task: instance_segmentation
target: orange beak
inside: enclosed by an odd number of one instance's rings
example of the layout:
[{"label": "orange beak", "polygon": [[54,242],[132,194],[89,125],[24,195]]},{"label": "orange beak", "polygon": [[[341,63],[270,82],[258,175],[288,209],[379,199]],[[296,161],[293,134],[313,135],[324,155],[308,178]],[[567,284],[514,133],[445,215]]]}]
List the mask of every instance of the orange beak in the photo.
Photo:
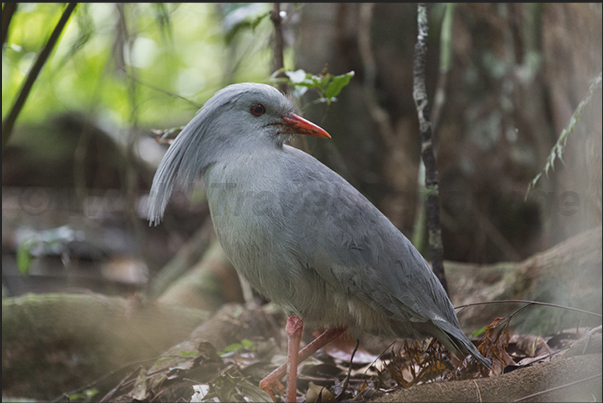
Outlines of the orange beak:
[{"label": "orange beak", "polygon": [[332,138],[325,130],[311,122],[300,117],[294,114],[290,114],[289,116],[283,116],[282,118],[285,123],[281,125],[286,128],[288,133],[294,134],[298,134],[309,135],[321,138]]}]

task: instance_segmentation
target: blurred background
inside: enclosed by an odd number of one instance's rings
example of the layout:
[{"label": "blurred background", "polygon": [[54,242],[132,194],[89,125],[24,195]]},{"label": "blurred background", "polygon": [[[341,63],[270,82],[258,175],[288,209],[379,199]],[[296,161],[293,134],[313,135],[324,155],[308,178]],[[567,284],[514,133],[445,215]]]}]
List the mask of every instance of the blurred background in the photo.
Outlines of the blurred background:
[{"label": "blurred background", "polygon": [[[174,137],[207,99],[227,84],[250,81],[277,85],[273,21],[269,18],[274,3],[130,4],[78,4],[29,93],[9,135],[3,126],[31,69],[65,9],[65,4],[20,3],[12,12],[3,4],[2,92],[3,139],[2,160],[2,300],[30,293],[98,293],[108,296],[131,296],[138,292],[153,299],[213,311],[225,302],[249,300],[215,242],[203,191],[177,192],[168,205],[163,224],[150,228],[146,218],[146,201],[153,175],[170,141],[159,136]],[[505,290],[497,297],[530,297],[601,312],[601,109],[602,29],[601,4],[431,4],[426,75],[437,150],[444,255],[449,267],[500,268],[501,261],[525,271],[516,278],[483,280]],[[287,83],[304,116],[328,130],[333,140],[306,139],[298,144],[360,189],[429,259],[422,201],[424,188],[420,160],[420,138],[413,96],[413,57],[417,34],[416,4],[282,4],[284,70],[310,73],[355,74],[333,102],[326,102],[318,92]],[[586,232],[586,240],[599,239],[599,246],[587,251],[576,246],[577,256],[563,260],[566,253],[547,255],[560,271],[534,274],[522,262]],[[193,291],[173,288],[177,281],[197,268],[210,251],[213,265]],[[461,270],[452,284],[452,303],[464,302],[471,292],[463,284],[477,280]],[[546,288],[531,282],[536,277],[545,278]],[[567,285],[569,278],[583,278],[585,282]],[[544,259],[529,262],[546,270]],[[563,132],[567,141],[554,148]],[[585,264],[577,259],[593,255]]]}]

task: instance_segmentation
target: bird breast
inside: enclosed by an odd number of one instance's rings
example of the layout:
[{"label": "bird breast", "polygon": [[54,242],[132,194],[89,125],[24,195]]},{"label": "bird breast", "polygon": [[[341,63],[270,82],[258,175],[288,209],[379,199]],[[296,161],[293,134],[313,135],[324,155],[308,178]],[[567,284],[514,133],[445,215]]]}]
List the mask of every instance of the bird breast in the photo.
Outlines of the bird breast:
[{"label": "bird breast", "polygon": [[[246,154],[229,161],[215,163],[205,174],[207,197],[216,234],[224,250],[239,273],[264,296],[281,306],[287,313],[302,317],[309,326],[337,327],[344,326],[377,334],[414,337],[425,332],[423,328],[428,317],[421,313],[426,295],[419,292],[422,282],[430,280],[433,275],[427,266],[422,268],[420,254],[411,254],[411,244],[376,209],[345,181],[306,153],[292,151]],[[383,258],[402,254],[396,261]],[[396,262],[407,265],[397,269]],[[414,278],[413,287],[406,283]]]},{"label": "bird breast", "polygon": [[217,163],[206,172],[205,179],[208,201],[216,234],[225,252],[239,273],[265,297],[281,306],[288,313],[305,318],[307,323],[328,327],[343,326],[354,327],[358,320],[353,313],[359,314],[364,311],[358,307],[366,305],[347,293],[343,287],[339,289],[326,282],[309,264],[313,259],[303,254],[295,241],[299,236],[299,229],[294,228],[292,216],[300,212],[291,211],[291,206],[283,206],[283,202],[292,198],[284,196],[283,191],[291,192],[289,179],[283,175],[277,161],[272,161],[270,156],[243,156],[234,164]]}]

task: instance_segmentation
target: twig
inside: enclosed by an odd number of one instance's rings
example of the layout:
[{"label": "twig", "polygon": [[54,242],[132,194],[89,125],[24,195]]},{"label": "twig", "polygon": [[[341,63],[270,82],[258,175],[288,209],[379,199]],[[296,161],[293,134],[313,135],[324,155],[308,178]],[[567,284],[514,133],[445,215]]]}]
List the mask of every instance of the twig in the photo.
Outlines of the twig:
[{"label": "twig", "polygon": [[357,342],[355,348],[352,353],[351,355],[350,362],[347,374],[341,391],[335,400],[339,401],[345,392],[348,386],[351,374],[353,359],[357,350],[359,347],[359,339],[357,339]]},{"label": "twig", "polygon": [[[284,74],[281,69],[284,69],[284,60],[283,51],[284,45],[282,23],[282,19],[280,15],[280,3],[274,3],[273,8],[270,12],[270,18],[274,26],[274,71],[281,70],[277,77],[284,77]],[[278,84],[279,90],[285,93],[287,89],[287,83],[284,81],[279,81]]]},{"label": "twig", "polygon": [[522,307],[518,309],[509,315],[506,319],[509,323],[510,322],[512,318],[528,307],[532,305],[533,304],[527,304]]},{"label": "twig", "polygon": [[73,394],[78,393],[91,388],[96,385],[108,378],[135,365],[141,365],[146,363],[150,361],[156,361],[163,356],[158,356],[153,358],[136,361],[129,363],[115,370],[111,371],[100,377],[78,388],[68,392],[65,392],[53,400],[52,401],[53,403],[57,402],[66,395],[68,396]]},{"label": "twig", "polygon": [[175,99],[183,101],[196,108],[199,109],[204,105],[195,102],[187,98],[171,92],[166,90],[144,81],[134,75],[130,73],[124,69],[120,68],[128,79],[138,84],[146,87]]},{"label": "twig", "polygon": [[5,3],[2,9],[2,48],[7,41],[8,37],[8,32],[11,20],[18,7],[18,3]]},{"label": "twig", "polygon": [[421,141],[421,154],[425,167],[426,208],[427,222],[429,237],[429,247],[432,263],[432,268],[445,290],[448,290],[443,264],[443,245],[441,235],[439,191],[438,187],[439,181],[435,155],[431,123],[429,117],[429,105],[426,91],[425,76],[425,62],[427,50],[428,22],[426,3],[418,3],[418,33],[413,66],[413,95],[417,111],[420,129]]},{"label": "twig", "polygon": [[602,376],[602,373],[598,373],[600,374],[595,375],[576,381],[565,384],[542,391],[517,399],[516,399],[512,402],[517,402],[529,399],[530,398],[538,396],[564,388],[568,387],[588,381]]},{"label": "twig", "polygon": [[397,340],[392,341],[387,347],[385,347],[382,351],[371,363],[364,372],[362,376],[362,379],[364,379],[369,368],[374,365],[377,361],[377,360],[381,359],[384,354],[385,354],[391,347],[393,351],[393,347]]},{"label": "twig", "polygon": [[131,376],[137,371],[133,371],[128,374],[113,388],[102,397],[99,401],[100,402],[105,402],[112,398],[115,393],[128,381],[129,381],[130,376]]},{"label": "twig", "polygon": [[578,312],[594,316],[601,318],[603,315],[588,311],[570,307],[555,304],[536,301],[524,300],[499,300],[497,301],[492,301],[480,302],[462,305],[456,306],[455,309],[463,309],[472,306],[503,303],[527,303],[529,307],[529,305],[540,305],[554,307]]},{"label": "twig", "polygon": [[2,123],[2,149],[4,152],[4,148],[9,139],[16,120],[25,103],[32,88],[41,70],[47,61],[71,15],[78,3],[68,3],[59,21],[50,36],[46,44],[31,67],[15,101],[9,113]]},{"label": "twig", "polygon": [[483,402],[481,395],[480,389],[479,386],[475,380],[473,380],[474,383],[476,387],[477,391],[477,396],[480,403]]}]

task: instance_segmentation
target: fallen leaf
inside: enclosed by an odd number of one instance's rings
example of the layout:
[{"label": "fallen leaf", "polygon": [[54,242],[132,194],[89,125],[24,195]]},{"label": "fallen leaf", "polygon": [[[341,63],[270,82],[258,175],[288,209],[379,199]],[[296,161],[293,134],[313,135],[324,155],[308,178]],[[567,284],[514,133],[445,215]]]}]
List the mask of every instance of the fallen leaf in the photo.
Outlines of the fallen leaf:
[{"label": "fallen leaf", "polygon": [[306,403],[325,402],[336,402],[336,397],[330,390],[325,387],[316,385],[314,382],[309,382],[308,389],[306,393]]}]

